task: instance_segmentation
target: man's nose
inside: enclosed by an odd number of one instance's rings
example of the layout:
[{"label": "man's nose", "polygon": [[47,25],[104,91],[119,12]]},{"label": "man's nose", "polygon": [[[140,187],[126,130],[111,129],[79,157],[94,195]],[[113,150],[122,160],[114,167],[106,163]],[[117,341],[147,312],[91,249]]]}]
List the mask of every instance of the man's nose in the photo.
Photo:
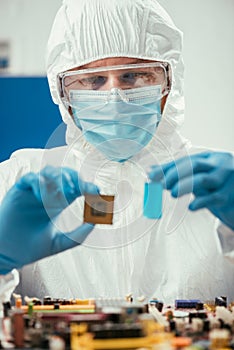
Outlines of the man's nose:
[{"label": "man's nose", "polygon": [[103,90],[109,90],[113,88],[122,88],[122,85],[118,77],[114,75],[110,74],[109,76],[108,74],[108,78],[104,86],[103,85]]}]

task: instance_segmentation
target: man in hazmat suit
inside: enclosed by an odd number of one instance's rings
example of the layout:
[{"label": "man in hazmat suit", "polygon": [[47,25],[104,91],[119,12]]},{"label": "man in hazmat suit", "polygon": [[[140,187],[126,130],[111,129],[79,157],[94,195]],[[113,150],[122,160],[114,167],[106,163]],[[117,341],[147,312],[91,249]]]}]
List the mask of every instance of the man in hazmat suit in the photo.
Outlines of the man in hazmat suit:
[{"label": "man in hazmat suit", "polygon": [[[190,298],[211,299],[218,295],[226,295],[230,300],[234,298],[234,268],[225,256],[234,230],[233,213],[233,195],[228,195],[233,184],[233,158],[231,154],[214,152],[192,146],[179,132],[184,116],[183,87],[183,65],[181,55],[182,36],[168,15],[155,0],[64,0],[56,16],[48,43],[47,62],[48,79],[53,100],[59,107],[63,120],[67,125],[67,146],[44,150],[26,149],[15,152],[9,160],[0,165],[1,195],[2,204],[0,215],[0,271],[5,294],[18,282],[14,268],[22,268],[20,275],[20,293],[41,298],[45,295],[64,298],[123,297],[130,292],[136,297],[143,295],[147,298],[157,297],[167,302],[173,302],[175,298]],[[99,225],[83,224],[84,193],[115,195],[113,225]],[[150,219],[143,215],[144,184],[149,181],[162,182],[169,191],[164,191],[162,214],[161,218]],[[226,185],[228,189],[218,195],[216,190]]]}]

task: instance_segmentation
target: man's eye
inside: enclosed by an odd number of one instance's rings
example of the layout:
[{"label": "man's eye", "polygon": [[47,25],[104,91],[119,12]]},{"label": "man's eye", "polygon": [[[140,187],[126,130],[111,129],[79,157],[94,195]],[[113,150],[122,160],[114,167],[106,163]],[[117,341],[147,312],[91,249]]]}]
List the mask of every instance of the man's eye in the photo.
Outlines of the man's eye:
[{"label": "man's eye", "polygon": [[135,82],[136,78],[140,75],[138,73],[134,72],[127,72],[129,73],[124,73],[121,77],[121,81],[124,82],[128,83]]},{"label": "man's eye", "polygon": [[91,76],[93,77],[89,77],[81,79],[79,81],[82,86],[87,89],[91,89],[95,90],[98,89],[103,86],[106,82],[107,78],[103,76]]},{"label": "man's eye", "polygon": [[146,72],[127,72],[129,73],[124,73],[121,77],[121,81],[125,83],[132,84],[136,83],[137,81],[141,79],[145,81],[149,81],[152,78],[150,73]]}]

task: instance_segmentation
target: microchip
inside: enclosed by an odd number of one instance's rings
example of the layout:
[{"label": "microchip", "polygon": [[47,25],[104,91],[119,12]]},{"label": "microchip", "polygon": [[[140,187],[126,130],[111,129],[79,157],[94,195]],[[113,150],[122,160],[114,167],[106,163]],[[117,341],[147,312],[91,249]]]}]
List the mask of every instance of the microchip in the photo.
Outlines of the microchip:
[{"label": "microchip", "polygon": [[98,224],[112,224],[113,219],[114,197],[113,195],[102,195],[98,194],[98,195],[85,194],[84,216],[84,222]]}]

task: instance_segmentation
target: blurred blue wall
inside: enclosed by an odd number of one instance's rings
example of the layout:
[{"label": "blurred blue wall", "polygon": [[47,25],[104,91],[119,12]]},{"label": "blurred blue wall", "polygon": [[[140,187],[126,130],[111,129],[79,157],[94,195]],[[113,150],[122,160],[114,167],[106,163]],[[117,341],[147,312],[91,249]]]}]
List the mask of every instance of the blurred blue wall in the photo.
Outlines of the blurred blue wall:
[{"label": "blurred blue wall", "polygon": [[57,105],[52,102],[46,77],[14,77],[0,77],[0,130],[0,161],[7,159],[13,151],[23,148],[49,148],[65,144],[65,126],[62,121]]}]

